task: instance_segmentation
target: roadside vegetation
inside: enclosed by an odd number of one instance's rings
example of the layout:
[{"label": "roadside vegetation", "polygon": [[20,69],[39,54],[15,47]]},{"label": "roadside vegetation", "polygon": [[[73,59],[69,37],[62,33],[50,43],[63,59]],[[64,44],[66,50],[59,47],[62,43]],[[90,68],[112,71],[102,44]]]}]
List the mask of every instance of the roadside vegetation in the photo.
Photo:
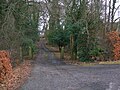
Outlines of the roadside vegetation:
[{"label": "roadside vegetation", "polygon": [[13,90],[19,87],[20,85],[26,77],[28,77],[29,74],[31,70],[31,66],[29,61],[24,61],[30,59],[32,59],[33,58],[35,53],[38,51],[36,42],[37,43],[39,39],[38,25],[40,13],[37,5],[34,1],[20,0],[0,0],[0,90]]},{"label": "roadside vegetation", "polygon": [[[54,46],[58,46],[59,48],[60,53],[61,51],[62,46],[66,52],[71,56],[70,60],[78,60],[82,62],[107,61],[115,61],[120,59],[119,54],[120,50],[119,49],[119,28],[120,30],[119,23],[119,16],[116,20],[115,16],[115,12],[116,14],[118,9],[119,11],[119,5],[116,9],[116,0],[112,1],[112,0],[105,1],[101,0],[94,1],[96,0],[91,1],[81,0],[75,0],[63,2],[64,6],[62,7],[67,6],[64,8],[65,12],[60,12],[62,5],[57,6],[58,2],[53,0],[53,1],[47,3],[51,3],[52,8],[55,7],[56,7],[58,8],[54,8],[54,14],[49,11],[50,16],[51,14],[50,21],[53,23],[49,23],[49,30],[46,31],[46,37],[48,41],[48,43],[53,45]],[[63,15],[59,15],[62,13],[63,13]]]},{"label": "roadside vegetation", "polygon": [[[52,48],[53,47],[58,50],[58,54],[61,59],[63,59],[74,62],[81,63],[87,62],[89,63],[94,62],[105,61],[109,62],[112,64],[117,64],[117,60],[119,63],[120,57],[120,16],[115,17],[117,16],[116,15],[120,9],[120,5],[116,6],[118,2],[116,1],[118,0],[0,0],[0,56],[0,84],[4,82],[2,80],[1,78],[7,72],[3,70],[3,67],[8,69],[14,67],[16,68],[27,61],[24,60],[33,59],[35,55],[38,51],[39,50],[38,45],[39,47],[38,42],[40,41],[40,37],[44,38],[45,36],[45,41],[47,42],[48,48]],[[114,61],[113,63],[110,61]],[[26,70],[30,71],[29,69]],[[10,54],[5,54],[8,53]],[[23,71],[26,72],[28,71]]]},{"label": "roadside vegetation", "polygon": [[[35,3],[23,0],[1,0],[0,3],[0,50],[6,50],[10,52],[12,57],[11,58],[15,60],[18,59],[22,60],[24,57],[25,56],[29,54],[29,52],[33,52],[33,54],[36,50],[36,45],[35,45],[38,40],[39,40],[38,27],[39,14],[38,9]],[[29,51],[30,50],[32,51]]]}]

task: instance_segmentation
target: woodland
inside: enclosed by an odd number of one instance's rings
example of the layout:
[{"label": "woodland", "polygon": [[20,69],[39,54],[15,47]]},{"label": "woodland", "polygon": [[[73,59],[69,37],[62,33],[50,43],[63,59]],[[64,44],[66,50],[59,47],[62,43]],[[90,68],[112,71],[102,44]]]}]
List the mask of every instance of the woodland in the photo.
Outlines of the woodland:
[{"label": "woodland", "polygon": [[[61,58],[65,57],[63,56],[64,51],[70,54],[71,60],[77,60],[81,62],[85,62],[106,61],[116,61],[120,60],[120,19],[119,15],[116,19],[116,14],[120,9],[120,5],[116,6],[117,3],[120,4],[119,0],[0,0],[0,48],[1,52],[0,59],[0,63],[2,63],[2,57],[6,58],[5,57],[5,53],[7,53],[2,50],[9,52],[10,56],[7,54],[10,58],[12,63],[12,66],[15,67],[19,64],[17,63],[21,63],[27,58],[31,59],[39,52],[38,43],[39,42],[41,37],[44,38],[47,42],[47,44],[58,47],[60,52],[61,52]],[[11,64],[7,66],[11,67]],[[2,71],[1,68],[0,71]]]},{"label": "woodland", "polygon": [[6,50],[10,51],[13,59],[18,58],[22,60],[23,56],[30,55],[33,53],[37,52],[36,42],[40,40],[39,39],[40,34],[44,34],[44,36],[48,42],[49,43],[58,46],[60,51],[62,47],[66,49],[71,54],[71,58],[78,59],[81,61],[93,61],[98,57],[103,60],[119,60],[120,56],[119,53],[120,49],[119,44],[120,44],[119,37],[119,21],[120,17],[115,18],[115,15],[119,9],[120,6],[116,7],[116,0],[105,0],[107,1],[101,0],[54,0],[37,1],[31,0],[1,0],[0,5],[0,50]]},{"label": "woodland", "polygon": [[45,35],[44,36],[49,43],[55,45],[59,47],[60,51],[62,47],[66,48],[71,55],[71,58],[78,59],[81,61],[90,61],[96,57],[101,57],[101,59],[106,60],[119,60],[120,57],[119,52],[120,49],[119,44],[119,17],[115,18],[115,15],[119,9],[120,6],[116,7],[116,0],[105,0],[107,1],[101,0],[45,0],[41,1],[29,0],[1,0],[0,5],[0,50],[6,50],[10,51],[13,59],[16,58],[22,59],[23,57],[24,56],[29,54],[29,52],[34,53],[37,51],[36,44],[37,41],[39,41],[39,37],[41,33]]}]

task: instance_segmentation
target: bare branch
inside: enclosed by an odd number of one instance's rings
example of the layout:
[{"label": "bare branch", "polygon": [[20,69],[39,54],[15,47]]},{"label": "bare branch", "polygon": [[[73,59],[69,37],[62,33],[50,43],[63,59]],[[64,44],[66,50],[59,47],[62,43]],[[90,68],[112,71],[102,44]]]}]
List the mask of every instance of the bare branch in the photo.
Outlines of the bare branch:
[{"label": "bare branch", "polygon": [[113,21],[116,22],[119,18],[120,20],[120,17],[119,17]]}]

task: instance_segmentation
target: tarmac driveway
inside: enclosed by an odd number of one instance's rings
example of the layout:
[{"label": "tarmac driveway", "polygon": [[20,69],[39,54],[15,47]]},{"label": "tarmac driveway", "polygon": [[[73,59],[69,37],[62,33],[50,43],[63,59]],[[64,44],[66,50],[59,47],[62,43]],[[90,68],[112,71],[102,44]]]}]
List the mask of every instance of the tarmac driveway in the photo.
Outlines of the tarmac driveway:
[{"label": "tarmac driveway", "polygon": [[47,49],[44,44],[44,42],[41,42],[40,45],[40,49],[39,54],[34,62],[33,61],[34,66],[30,76],[26,82],[25,82],[23,86],[21,86],[19,90],[120,90],[120,65],[104,65],[86,66],[87,67],[71,65],[66,64],[61,60],[57,60],[59,59],[55,58],[54,54]]}]

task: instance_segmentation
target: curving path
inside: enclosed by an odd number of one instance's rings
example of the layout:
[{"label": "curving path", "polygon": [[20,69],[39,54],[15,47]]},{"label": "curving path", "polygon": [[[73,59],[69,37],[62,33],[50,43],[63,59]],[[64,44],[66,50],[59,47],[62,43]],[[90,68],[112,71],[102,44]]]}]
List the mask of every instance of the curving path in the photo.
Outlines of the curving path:
[{"label": "curving path", "polygon": [[41,41],[40,46],[39,45],[40,49],[39,54],[34,62],[33,61],[34,66],[30,76],[26,82],[25,82],[23,86],[21,86],[19,90],[120,90],[120,65],[101,65],[82,67],[83,66],[68,65],[66,64],[62,61],[55,58],[54,54],[48,50],[45,46],[43,41]]}]

